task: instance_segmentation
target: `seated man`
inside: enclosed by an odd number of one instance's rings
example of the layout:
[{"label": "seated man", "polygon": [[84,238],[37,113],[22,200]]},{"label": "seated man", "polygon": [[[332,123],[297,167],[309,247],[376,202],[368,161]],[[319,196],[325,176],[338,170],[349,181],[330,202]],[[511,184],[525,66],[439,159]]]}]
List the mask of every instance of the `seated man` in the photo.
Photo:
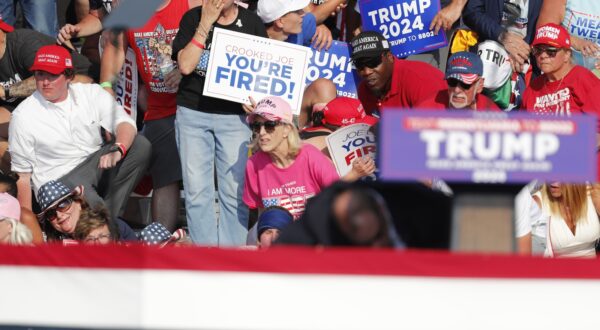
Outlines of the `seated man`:
[{"label": "seated man", "polygon": [[447,87],[442,72],[429,64],[417,61],[402,60],[395,57],[390,51],[390,45],[382,34],[372,31],[365,31],[356,36],[351,43],[352,50],[351,57],[362,80],[358,88],[358,96],[367,114],[373,114],[378,115],[383,107],[390,107],[411,108],[442,89]]},{"label": "seated man", "polygon": [[[18,187],[18,198],[22,206],[32,209],[31,182],[36,192],[45,183],[51,180],[60,180],[73,187],[82,183],[85,187],[89,203],[94,206],[103,202],[102,196],[113,217],[118,216],[134,186],[146,169],[149,160],[150,150],[150,143],[144,137],[136,137],[137,133],[135,123],[106,91],[96,84],[85,84],[71,83],[74,74],[72,58],[66,49],[58,45],[42,46],[36,54],[33,65],[30,69],[34,74],[36,85],[36,92],[21,103],[14,111],[9,130],[9,142],[12,161],[12,170],[19,174]],[[101,128],[115,135],[116,142],[112,144],[103,144]]]},{"label": "seated man", "polygon": [[[29,69],[33,63],[36,51],[43,45],[50,45],[54,43],[53,39],[48,36],[36,31],[28,29],[15,29],[0,19],[0,136],[0,170],[6,172],[10,170],[10,160],[7,153],[8,125],[11,117],[11,113],[22,100],[32,94],[35,90],[35,82]],[[73,64],[75,73],[74,82],[93,82],[89,76],[91,64],[85,57],[75,52],[73,56]]]},{"label": "seated man", "polygon": [[470,52],[457,52],[450,57],[447,64],[445,77],[449,88],[441,90],[441,91],[420,103],[416,108],[429,109],[461,109],[479,111],[484,111],[489,110],[500,111],[497,105],[490,99],[481,93],[484,85],[483,70],[483,64],[479,56]]}]

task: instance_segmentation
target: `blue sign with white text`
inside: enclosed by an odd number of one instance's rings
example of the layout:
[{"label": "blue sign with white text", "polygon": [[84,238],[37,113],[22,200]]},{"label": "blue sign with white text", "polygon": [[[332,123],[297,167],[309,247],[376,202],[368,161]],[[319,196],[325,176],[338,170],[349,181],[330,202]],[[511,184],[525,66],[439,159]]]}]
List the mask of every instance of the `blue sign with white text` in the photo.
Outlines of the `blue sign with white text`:
[{"label": "blue sign with white text", "polygon": [[440,0],[359,0],[363,29],[365,31],[379,31],[390,43],[392,53],[398,57],[402,58],[412,55],[432,50],[446,46],[447,42],[445,32],[441,29],[437,35],[428,29],[435,16],[440,10]]},{"label": "blue sign with white text", "polygon": [[574,114],[570,117],[554,116],[542,116],[530,113],[463,111],[436,111],[397,109],[386,109],[382,112],[378,149],[380,177],[385,180],[412,180],[422,178],[441,178],[445,180],[481,183],[525,183],[534,179],[578,183],[596,182],[596,116]]},{"label": "blue sign with white text", "polygon": [[354,66],[350,60],[350,48],[348,44],[343,42],[334,41],[328,50],[319,51],[311,49],[312,53],[307,71],[306,86],[319,78],[323,78],[331,80],[336,86],[338,96],[354,98],[358,98],[357,89],[360,79]]}]

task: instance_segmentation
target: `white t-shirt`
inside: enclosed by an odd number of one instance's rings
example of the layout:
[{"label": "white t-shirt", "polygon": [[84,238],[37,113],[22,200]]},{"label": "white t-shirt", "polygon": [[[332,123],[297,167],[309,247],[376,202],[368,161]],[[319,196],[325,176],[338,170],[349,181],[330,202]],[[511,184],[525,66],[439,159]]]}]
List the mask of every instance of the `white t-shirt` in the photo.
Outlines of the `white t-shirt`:
[{"label": "white t-shirt", "polygon": [[91,84],[71,83],[69,89],[69,94],[66,100],[57,104],[46,101],[37,91],[21,103],[12,114],[9,130],[9,149],[11,156],[11,167],[14,172],[32,173],[33,188],[36,193],[39,187],[50,180],[55,180],[68,173],[101,147],[102,139],[100,131],[101,126],[110,132],[115,132],[118,125],[124,122],[128,122],[135,128],[136,124],[110,94],[97,84]]}]

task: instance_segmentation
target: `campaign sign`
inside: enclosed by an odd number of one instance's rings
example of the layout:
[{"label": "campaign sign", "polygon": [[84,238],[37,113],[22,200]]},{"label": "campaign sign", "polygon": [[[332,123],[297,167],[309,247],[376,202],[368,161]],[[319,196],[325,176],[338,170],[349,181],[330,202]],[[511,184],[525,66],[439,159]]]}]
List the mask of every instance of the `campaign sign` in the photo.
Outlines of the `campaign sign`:
[{"label": "campaign sign", "polygon": [[360,9],[362,20],[363,30],[368,31],[379,31],[390,43],[392,53],[398,57],[404,58],[410,55],[424,52],[443,47],[447,45],[445,32],[441,29],[437,35],[428,29],[435,16],[440,9],[440,0],[359,0]]},{"label": "campaign sign", "polygon": [[436,111],[415,111],[399,109],[387,109],[381,114],[379,154],[380,177],[385,180],[409,180],[436,177],[451,181],[458,181],[482,183],[517,183],[528,182],[534,179],[573,182],[596,182],[596,117],[592,115],[573,115],[569,117],[542,116],[523,113],[508,113],[461,111],[442,112]]},{"label": "campaign sign", "polygon": [[357,87],[360,79],[354,66],[350,59],[350,46],[345,42],[334,41],[328,50],[317,51],[311,48],[312,54],[307,71],[306,86],[319,78],[323,78],[331,80],[336,86],[338,96],[354,98],[358,98],[357,91]]},{"label": "campaign sign", "polygon": [[213,34],[213,40],[210,52],[210,58],[203,93],[204,95],[240,103],[250,103],[249,96],[253,97],[257,101],[266,96],[278,96],[287,100],[296,115],[300,112],[302,97],[305,85],[306,70],[310,56],[310,49],[305,47],[271,39],[259,37],[223,29],[215,28]]},{"label": "campaign sign", "polygon": [[375,159],[377,149],[375,136],[369,131],[370,125],[361,123],[347,126],[339,129],[327,136],[326,140],[329,151],[338,173],[342,177],[348,173],[352,168],[352,164],[355,159],[366,157],[370,157]]},{"label": "campaign sign", "polygon": [[138,76],[135,54],[131,48],[128,48],[123,66],[120,72],[116,83],[114,87],[116,101],[120,104],[131,118],[135,120],[137,119]]}]

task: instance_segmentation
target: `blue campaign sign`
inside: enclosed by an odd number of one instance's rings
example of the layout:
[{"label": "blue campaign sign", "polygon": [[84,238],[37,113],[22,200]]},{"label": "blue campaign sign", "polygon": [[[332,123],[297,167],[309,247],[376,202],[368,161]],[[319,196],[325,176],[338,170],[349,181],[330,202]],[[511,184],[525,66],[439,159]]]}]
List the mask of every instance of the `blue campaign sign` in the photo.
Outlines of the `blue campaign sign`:
[{"label": "blue campaign sign", "polygon": [[353,98],[358,98],[357,91],[357,87],[360,80],[355,68],[350,59],[350,46],[345,42],[334,41],[328,50],[319,51],[311,49],[312,53],[307,71],[306,86],[319,78],[323,78],[331,80],[336,86],[338,96],[343,96]]},{"label": "blue campaign sign", "polygon": [[368,31],[379,31],[390,43],[392,53],[398,57],[403,58],[413,54],[416,54],[447,46],[447,41],[445,33],[442,29],[437,35],[430,31],[429,27],[435,16],[441,8],[439,0],[359,0],[359,4],[361,13],[363,30]]},{"label": "blue campaign sign", "polygon": [[485,183],[523,183],[535,179],[579,183],[596,181],[596,117],[592,115],[573,115],[569,117],[558,117],[519,113],[459,111],[432,111],[397,109],[385,109],[380,120],[380,143],[378,147],[380,178],[384,180],[411,180],[425,178],[440,178],[450,181]]}]

